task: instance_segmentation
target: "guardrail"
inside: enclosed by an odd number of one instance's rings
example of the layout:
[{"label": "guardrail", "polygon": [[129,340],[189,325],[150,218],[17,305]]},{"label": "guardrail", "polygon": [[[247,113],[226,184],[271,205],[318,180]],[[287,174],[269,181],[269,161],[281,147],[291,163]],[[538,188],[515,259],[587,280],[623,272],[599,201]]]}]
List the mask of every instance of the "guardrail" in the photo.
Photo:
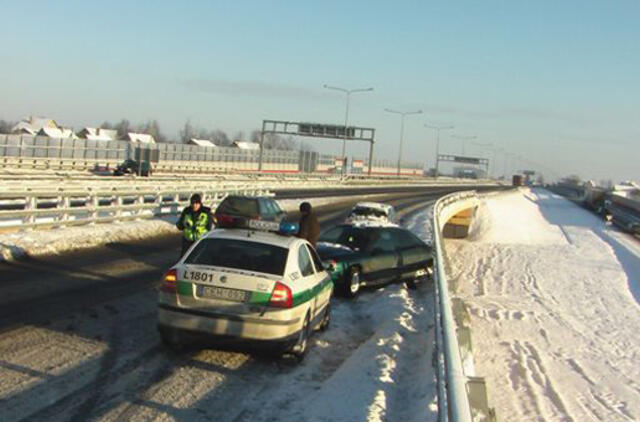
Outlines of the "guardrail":
[{"label": "guardrail", "polygon": [[436,334],[437,364],[438,404],[439,413],[437,418],[441,422],[474,422],[474,410],[471,404],[469,388],[470,377],[465,374],[465,363],[463,359],[457,332],[457,326],[454,316],[444,264],[442,230],[447,221],[460,209],[454,210],[453,204],[476,199],[476,191],[464,191],[444,196],[435,203],[433,211],[433,245],[435,252],[434,281],[436,293],[436,310],[435,314]]},{"label": "guardrail", "polygon": [[177,214],[189,203],[190,196],[194,191],[202,194],[204,204],[214,207],[229,194],[258,195],[273,195],[268,189],[253,187],[249,185],[239,185],[231,187],[214,187],[194,189],[161,189],[134,189],[124,190],[103,188],[59,191],[53,190],[27,190],[20,192],[0,192],[0,205],[6,209],[0,210],[0,230],[9,230],[60,227],[124,221]]}]

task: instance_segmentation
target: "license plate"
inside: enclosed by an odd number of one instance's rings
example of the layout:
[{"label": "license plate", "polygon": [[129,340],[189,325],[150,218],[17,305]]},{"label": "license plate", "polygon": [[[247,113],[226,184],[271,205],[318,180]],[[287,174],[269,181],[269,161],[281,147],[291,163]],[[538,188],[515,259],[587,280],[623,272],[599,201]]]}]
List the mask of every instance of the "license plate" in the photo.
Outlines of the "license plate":
[{"label": "license plate", "polygon": [[197,295],[202,298],[220,299],[238,302],[247,302],[250,297],[250,292],[245,291],[241,290],[230,289],[212,286],[199,285],[197,289]]},{"label": "license plate", "polygon": [[261,220],[255,220],[251,219],[253,220],[249,220],[248,226],[251,228],[259,230],[270,231],[278,231],[280,227],[280,224],[276,222],[265,221]]}]

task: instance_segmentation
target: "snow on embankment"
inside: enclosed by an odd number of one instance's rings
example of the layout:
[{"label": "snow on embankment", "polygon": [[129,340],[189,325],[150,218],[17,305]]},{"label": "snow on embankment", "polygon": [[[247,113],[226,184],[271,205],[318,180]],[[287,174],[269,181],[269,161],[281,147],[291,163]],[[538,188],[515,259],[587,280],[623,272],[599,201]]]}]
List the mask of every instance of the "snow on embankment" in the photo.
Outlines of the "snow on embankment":
[{"label": "snow on embankment", "polygon": [[637,241],[607,225],[595,216],[567,201],[544,190],[524,190],[486,198],[477,215],[474,228],[468,239],[445,241],[451,269],[451,280],[455,282],[470,311],[476,371],[487,380],[490,404],[496,408],[498,420],[519,421],[640,421],[640,296],[638,286],[640,279],[640,249]]}]

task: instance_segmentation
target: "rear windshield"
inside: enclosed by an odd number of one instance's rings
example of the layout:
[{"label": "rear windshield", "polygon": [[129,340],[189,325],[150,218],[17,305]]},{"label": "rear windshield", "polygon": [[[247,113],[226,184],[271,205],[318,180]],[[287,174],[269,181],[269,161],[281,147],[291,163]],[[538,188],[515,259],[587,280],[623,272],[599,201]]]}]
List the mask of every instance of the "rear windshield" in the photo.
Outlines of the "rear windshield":
[{"label": "rear windshield", "polygon": [[232,197],[228,197],[217,207],[216,213],[245,216],[256,216],[259,214],[258,209],[258,201],[254,198]]},{"label": "rear windshield", "polygon": [[387,217],[387,212],[383,211],[383,210],[365,207],[355,207],[351,212],[352,217],[353,216],[365,216],[370,217],[368,216],[381,217]]},{"label": "rear windshield", "polygon": [[359,228],[351,226],[339,226],[325,232],[319,237],[319,242],[324,242],[338,244],[348,247],[353,250],[366,250],[369,244],[378,237],[378,230],[370,228]]},{"label": "rear windshield", "polygon": [[283,276],[289,249],[271,245],[249,241],[230,239],[209,238],[201,240],[189,255],[184,262],[190,264],[216,266],[279,275]]}]

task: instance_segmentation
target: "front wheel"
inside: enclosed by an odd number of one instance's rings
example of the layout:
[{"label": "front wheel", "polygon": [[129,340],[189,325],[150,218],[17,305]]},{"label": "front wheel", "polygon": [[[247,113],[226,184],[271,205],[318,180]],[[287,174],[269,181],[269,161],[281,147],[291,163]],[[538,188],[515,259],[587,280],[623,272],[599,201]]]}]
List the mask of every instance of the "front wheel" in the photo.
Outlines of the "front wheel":
[{"label": "front wheel", "polygon": [[352,267],[349,272],[347,279],[345,291],[347,297],[351,298],[355,298],[358,294],[360,290],[361,285],[360,276],[360,270],[356,267]]}]

